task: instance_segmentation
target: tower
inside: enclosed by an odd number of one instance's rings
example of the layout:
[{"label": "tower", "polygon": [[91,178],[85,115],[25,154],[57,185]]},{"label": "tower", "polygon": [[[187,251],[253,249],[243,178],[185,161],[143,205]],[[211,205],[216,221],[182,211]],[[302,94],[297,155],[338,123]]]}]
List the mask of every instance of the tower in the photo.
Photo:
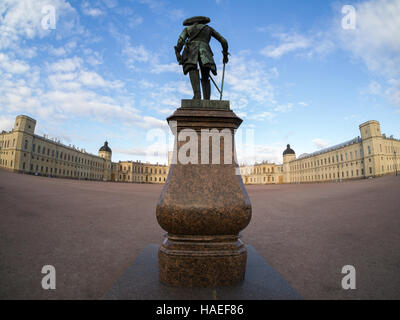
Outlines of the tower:
[{"label": "tower", "polygon": [[290,148],[290,144],[288,144],[287,147],[288,148],[284,150],[283,155],[283,175],[284,183],[289,183],[291,182],[290,171],[290,162],[296,159],[296,156],[295,151]]},{"label": "tower", "polygon": [[109,142],[105,141],[103,146],[99,149],[99,156],[105,159],[104,170],[103,180],[108,181],[112,180],[111,179],[112,164],[111,161],[112,155],[112,151],[108,145],[108,143]]},{"label": "tower", "polygon": [[365,177],[375,176],[378,175],[383,174],[381,164],[381,159],[380,155],[381,151],[380,148],[380,144],[382,144],[382,138],[380,126],[379,121],[371,120],[363,123],[359,126],[362,140],[363,153],[364,161],[364,167]]},{"label": "tower", "polygon": [[371,120],[364,123],[363,123],[359,126],[362,139],[365,140],[371,139],[374,138],[381,137],[380,123],[379,122],[375,120]]},{"label": "tower", "polygon": [[34,133],[36,124],[36,120],[25,115],[18,115],[15,120],[14,127],[12,132],[13,138],[13,148],[15,148],[14,152],[13,167],[14,171],[21,172],[29,172],[31,164],[32,157],[29,155],[32,149],[34,138]]},{"label": "tower", "polygon": [[20,115],[18,116],[17,116],[15,121],[13,131],[18,131],[27,133],[33,135],[34,133],[35,128],[36,124],[36,120],[33,119],[25,115]]}]

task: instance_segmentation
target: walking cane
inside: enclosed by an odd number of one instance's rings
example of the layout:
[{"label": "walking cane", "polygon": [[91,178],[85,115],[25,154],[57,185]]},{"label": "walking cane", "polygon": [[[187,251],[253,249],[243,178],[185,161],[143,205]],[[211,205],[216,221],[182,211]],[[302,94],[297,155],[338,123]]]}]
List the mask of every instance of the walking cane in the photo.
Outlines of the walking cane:
[{"label": "walking cane", "polygon": [[220,94],[220,100],[222,100],[223,92],[224,80],[225,72],[225,68],[226,64],[224,62],[223,67],[223,71],[222,80]]}]

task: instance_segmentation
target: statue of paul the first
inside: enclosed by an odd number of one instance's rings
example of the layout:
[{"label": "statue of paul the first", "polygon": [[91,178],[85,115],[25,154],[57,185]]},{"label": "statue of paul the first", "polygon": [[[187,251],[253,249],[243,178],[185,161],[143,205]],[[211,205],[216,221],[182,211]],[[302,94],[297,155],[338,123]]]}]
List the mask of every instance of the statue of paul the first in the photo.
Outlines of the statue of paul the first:
[{"label": "statue of paul the first", "polygon": [[[228,62],[228,44],[227,40],[211,27],[207,24],[211,21],[208,17],[197,16],[185,20],[182,25],[187,26],[180,35],[175,50],[176,56],[179,64],[183,66],[183,71],[185,75],[189,73],[190,80],[194,94],[193,99],[201,99],[200,84],[200,76],[198,66],[200,67],[201,75],[201,84],[204,100],[210,100],[211,92],[210,77],[210,71],[217,76],[217,70],[212,51],[209,44],[212,36],[222,44],[223,61],[224,65]],[[184,46],[182,56],[181,51]],[[220,91],[222,99],[222,92],[217,88]]]}]

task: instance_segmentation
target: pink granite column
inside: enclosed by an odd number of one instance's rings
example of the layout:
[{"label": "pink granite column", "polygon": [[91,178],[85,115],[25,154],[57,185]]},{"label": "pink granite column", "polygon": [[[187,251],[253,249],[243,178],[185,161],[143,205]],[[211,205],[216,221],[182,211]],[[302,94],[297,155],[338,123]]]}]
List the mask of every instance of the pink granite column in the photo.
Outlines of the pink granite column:
[{"label": "pink granite column", "polygon": [[[176,135],[189,130],[197,133],[198,139],[196,143],[198,152],[197,161],[192,159],[193,163],[183,164],[178,155],[176,164],[171,164],[168,178],[161,195],[156,211],[158,223],[167,233],[159,252],[159,279],[167,285],[189,287],[209,287],[234,285],[242,281],[245,275],[247,251],[238,234],[249,224],[251,217],[251,205],[234,158],[234,130],[238,128],[242,121],[229,108],[229,101],[182,100],[182,107],[166,120],[176,124]],[[210,147],[206,151],[205,139],[201,140],[202,131],[215,129],[211,132],[223,132],[226,138],[220,140],[220,164],[212,164],[212,139],[208,139]],[[183,148],[187,149],[187,141],[178,141],[176,136],[175,143],[177,154]],[[205,153],[209,153],[209,164],[204,164]],[[229,148],[229,152],[225,153],[225,148]]]}]

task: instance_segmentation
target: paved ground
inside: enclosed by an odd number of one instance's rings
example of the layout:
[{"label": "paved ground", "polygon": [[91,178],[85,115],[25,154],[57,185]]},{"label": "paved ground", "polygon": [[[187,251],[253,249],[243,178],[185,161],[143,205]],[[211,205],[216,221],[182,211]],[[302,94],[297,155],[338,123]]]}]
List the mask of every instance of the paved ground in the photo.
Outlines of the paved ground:
[{"label": "paved ground", "polygon": [[[10,173],[0,170],[0,299],[96,299],[103,296],[148,243],[161,243],[163,232],[156,222],[155,207],[163,186],[91,182],[44,178]],[[243,241],[253,245],[264,258],[306,299],[400,299],[400,177],[390,177],[342,183],[268,186],[247,186],[253,207],[253,219],[243,234]],[[47,264],[55,265],[57,272],[57,288],[54,292],[41,290],[41,267]],[[341,289],[341,268],[346,264],[355,265],[357,272],[357,290],[345,291]]]}]

